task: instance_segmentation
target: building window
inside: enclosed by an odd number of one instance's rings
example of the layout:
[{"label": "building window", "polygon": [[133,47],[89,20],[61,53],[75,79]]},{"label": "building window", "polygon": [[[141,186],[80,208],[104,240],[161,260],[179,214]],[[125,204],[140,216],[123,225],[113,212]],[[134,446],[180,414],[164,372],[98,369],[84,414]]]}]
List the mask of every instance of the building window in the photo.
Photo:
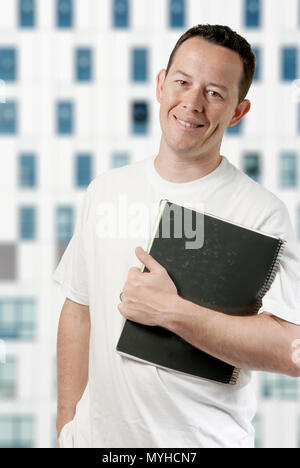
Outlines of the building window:
[{"label": "building window", "polygon": [[282,80],[284,81],[288,81],[295,80],[297,77],[297,70],[298,66],[297,61],[297,48],[295,47],[283,47],[281,51],[281,70]]},{"label": "building window", "polygon": [[243,159],[242,170],[251,178],[255,181],[259,183],[261,179],[261,160],[259,155],[255,153],[249,153],[244,155]]},{"label": "building window", "polygon": [[122,167],[126,165],[130,164],[129,155],[128,153],[124,152],[116,152],[116,153],[112,155],[111,164],[111,168],[117,168]]},{"label": "building window", "polygon": [[16,245],[13,243],[1,243],[0,246],[0,280],[7,280],[11,281],[16,279],[16,265],[17,261],[16,254]]},{"label": "building window", "polygon": [[132,132],[135,134],[145,134],[147,133],[148,125],[148,104],[142,101],[140,102],[135,102],[133,103],[132,112],[132,123],[133,121]]},{"label": "building window", "polygon": [[0,415],[0,448],[34,448],[34,421],[33,416],[29,415]]},{"label": "building window", "polygon": [[267,399],[271,399],[288,400],[297,401],[298,397],[298,380],[292,377],[284,375],[279,374],[265,373],[261,373],[261,393],[263,398]]},{"label": "building window", "polygon": [[73,26],[73,0],[57,0],[56,5],[56,23],[58,28],[72,28]]},{"label": "building window", "polygon": [[252,49],[254,53],[256,60],[255,69],[255,73],[253,79],[253,81],[257,81],[261,80],[261,52],[259,48],[257,47],[253,47]]},{"label": "building window", "polygon": [[236,135],[240,135],[242,133],[244,122],[243,124],[243,119],[241,119],[238,124],[226,128],[226,133],[227,135],[231,135],[235,136]]},{"label": "building window", "polygon": [[36,214],[35,207],[29,206],[27,207],[21,207],[20,210],[20,239],[23,240],[34,240],[36,235]]},{"label": "building window", "polygon": [[245,26],[248,27],[258,27],[260,26],[260,22],[261,4],[260,0],[245,0],[244,4],[245,8]]},{"label": "building window", "polygon": [[35,323],[36,321],[36,303],[34,299],[30,298],[0,298],[0,338],[5,339],[20,339],[31,340],[35,337],[36,327]]},{"label": "building window", "polygon": [[293,188],[297,187],[297,178],[298,180],[297,173],[297,155],[294,153],[284,153],[280,155],[280,188]]},{"label": "building window", "polygon": [[16,398],[17,392],[17,361],[15,356],[7,356],[5,363],[1,364],[0,362],[0,399],[9,399]]},{"label": "building window", "polygon": [[87,187],[91,181],[92,177],[92,157],[89,155],[85,154],[81,154],[81,155],[76,156],[75,165],[76,165],[75,169],[76,185],[78,187]]},{"label": "building window", "polygon": [[62,135],[68,135],[73,134],[74,129],[73,128],[73,103],[68,101],[61,101],[57,103],[57,134]]},{"label": "building window", "polygon": [[22,154],[19,158],[19,169],[18,173],[19,177],[19,186],[22,188],[34,188],[36,185],[36,159],[35,155],[31,154]]},{"label": "building window", "polygon": [[0,134],[5,135],[12,135],[17,133],[17,106],[15,102],[13,101],[8,101],[4,103],[0,103]]},{"label": "building window", "polygon": [[73,235],[74,225],[74,216],[73,207],[69,206],[59,206],[56,211],[56,239],[61,243],[68,243]]},{"label": "building window", "polygon": [[31,28],[35,26],[35,0],[19,0],[19,26],[23,28]]},{"label": "building window", "polygon": [[148,80],[148,53],[147,49],[141,48],[135,48],[132,52],[132,68],[131,66],[132,74],[132,81],[137,82],[144,82]]},{"label": "building window", "polygon": [[256,414],[252,421],[255,432],[255,448],[262,448],[263,444],[262,424],[262,418],[260,414],[258,413],[256,413]]},{"label": "building window", "polygon": [[75,51],[76,69],[76,80],[80,82],[84,82],[93,80],[92,79],[92,53],[91,49],[87,48],[79,48]]},{"label": "building window", "polygon": [[15,48],[5,47],[1,47],[0,50],[0,79],[5,81],[8,82],[15,81],[16,79],[16,50]]},{"label": "building window", "polygon": [[128,0],[113,0],[112,4],[113,6],[113,27],[118,28],[127,28],[129,25],[129,4]]},{"label": "building window", "polygon": [[169,25],[171,28],[175,28],[184,27],[185,25],[185,0],[169,0]]}]

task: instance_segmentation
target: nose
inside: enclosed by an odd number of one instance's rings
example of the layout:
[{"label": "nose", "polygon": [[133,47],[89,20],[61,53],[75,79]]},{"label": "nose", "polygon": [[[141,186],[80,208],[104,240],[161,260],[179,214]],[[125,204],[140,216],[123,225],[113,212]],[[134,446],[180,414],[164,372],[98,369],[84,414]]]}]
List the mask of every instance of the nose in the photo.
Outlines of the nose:
[{"label": "nose", "polygon": [[204,102],[201,90],[194,89],[190,89],[185,95],[183,101],[183,107],[190,111],[191,112],[203,112],[204,108]]}]

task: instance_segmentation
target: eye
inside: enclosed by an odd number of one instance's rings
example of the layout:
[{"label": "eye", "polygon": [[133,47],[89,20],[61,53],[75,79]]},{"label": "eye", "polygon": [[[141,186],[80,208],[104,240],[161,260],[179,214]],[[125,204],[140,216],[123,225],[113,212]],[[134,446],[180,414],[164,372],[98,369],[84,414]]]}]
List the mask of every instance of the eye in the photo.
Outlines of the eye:
[{"label": "eye", "polygon": [[212,90],[209,90],[208,93],[215,93],[213,94],[219,97],[221,97],[220,94],[219,94],[216,92]]},{"label": "eye", "polygon": [[178,80],[175,82],[180,83],[178,82],[185,83],[185,81],[183,80]]}]

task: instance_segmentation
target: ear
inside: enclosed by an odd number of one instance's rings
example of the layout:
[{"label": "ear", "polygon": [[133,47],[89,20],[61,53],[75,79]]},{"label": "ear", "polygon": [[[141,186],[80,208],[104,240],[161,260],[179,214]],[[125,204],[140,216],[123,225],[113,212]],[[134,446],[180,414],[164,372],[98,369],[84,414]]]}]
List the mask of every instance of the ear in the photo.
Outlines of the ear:
[{"label": "ear", "polygon": [[164,69],[162,69],[158,74],[156,80],[156,97],[158,102],[160,103],[161,101],[161,96],[164,82],[166,74],[166,70]]},{"label": "ear", "polygon": [[237,125],[242,118],[248,113],[251,107],[251,104],[249,100],[247,99],[245,99],[236,107],[235,112],[228,126],[231,127]]}]

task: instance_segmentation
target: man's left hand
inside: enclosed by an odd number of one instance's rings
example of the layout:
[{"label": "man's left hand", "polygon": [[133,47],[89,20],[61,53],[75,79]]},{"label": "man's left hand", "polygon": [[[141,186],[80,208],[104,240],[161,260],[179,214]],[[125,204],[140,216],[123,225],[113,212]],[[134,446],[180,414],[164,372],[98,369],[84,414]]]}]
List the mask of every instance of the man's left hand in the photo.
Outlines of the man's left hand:
[{"label": "man's left hand", "polygon": [[118,306],[120,313],[126,318],[133,321],[152,326],[164,326],[171,313],[178,295],[176,286],[168,274],[167,270],[154,259],[151,255],[144,251],[141,247],[137,247],[135,250],[136,257],[148,268],[149,272],[141,272],[139,268],[135,267],[130,268],[127,280],[123,288],[122,301]]}]

